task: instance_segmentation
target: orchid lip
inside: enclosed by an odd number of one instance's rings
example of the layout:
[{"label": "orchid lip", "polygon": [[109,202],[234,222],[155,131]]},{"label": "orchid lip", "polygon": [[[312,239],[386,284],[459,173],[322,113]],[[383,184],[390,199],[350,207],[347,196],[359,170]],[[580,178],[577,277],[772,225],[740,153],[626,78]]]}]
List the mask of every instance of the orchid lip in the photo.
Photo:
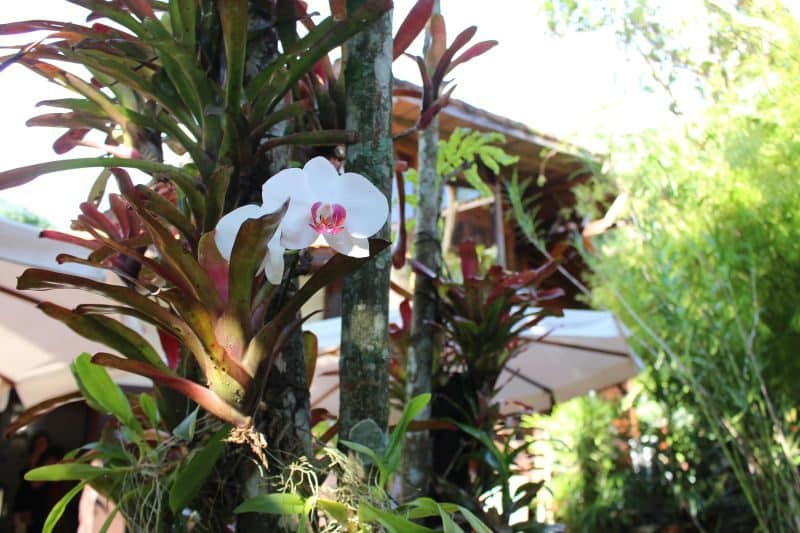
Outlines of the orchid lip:
[{"label": "orchid lip", "polygon": [[343,230],[346,217],[346,210],[342,205],[335,203],[331,204],[318,201],[311,206],[311,222],[309,225],[313,230],[320,234],[337,234]]}]

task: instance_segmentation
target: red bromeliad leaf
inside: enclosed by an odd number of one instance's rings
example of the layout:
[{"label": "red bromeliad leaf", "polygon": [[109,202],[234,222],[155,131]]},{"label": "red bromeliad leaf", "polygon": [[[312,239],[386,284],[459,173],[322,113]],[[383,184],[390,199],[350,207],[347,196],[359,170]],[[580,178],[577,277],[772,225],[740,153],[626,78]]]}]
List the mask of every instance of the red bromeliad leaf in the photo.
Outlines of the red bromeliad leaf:
[{"label": "red bromeliad leaf", "polygon": [[126,239],[131,237],[131,226],[129,218],[131,215],[131,211],[127,202],[123,200],[121,196],[117,194],[109,194],[109,201],[111,210],[116,218],[118,226],[119,224],[121,239]]},{"label": "red bromeliad leaf", "polygon": [[438,65],[446,49],[446,27],[444,17],[440,14],[433,14],[430,23],[431,45],[428,52],[428,58],[431,65]]},{"label": "red bromeliad leaf", "polygon": [[459,251],[461,260],[461,266],[462,276],[464,281],[477,278],[479,264],[475,244],[473,240],[468,240],[461,243],[459,247]]},{"label": "red bromeliad leaf", "polygon": [[229,352],[218,336],[216,331],[218,324],[217,315],[198,301],[186,295],[177,289],[161,289],[160,295],[191,328],[202,346],[203,353],[209,360],[202,366],[207,379],[211,380],[211,374],[216,374],[223,378],[224,373],[229,378],[240,384],[243,389],[248,389],[253,374],[248,374],[239,362],[235,354]]},{"label": "red bromeliad leaf", "polygon": [[332,68],[328,59],[326,62],[327,56],[316,63],[314,65],[312,69],[312,73],[316,75],[317,79],[321,82],[321,88],[322,86],[326,91],[330,80],[333,76],[328,75],[330,74],[329,68]]},{"label": "red bromeliad leaf", "polygon": [[177,336],[196,358],[200,367],[205,368],[211,364],[208,353],[191,327],[168,309],[132,288],[100,282],[88,278],[57,272],[34,268],[28,268],[18,279],[16,287],[20,290],[79,289],[103,295],[121,304],[115,311],[124,314],[129,314],[165,329]]},{"label": "red bromeliad leaf", "polygon": [[[140,193],[143,207],[157,215],[180,231],[192,247],[193,250],[196,249],[199,238],[199,234],[198,230],[190,219],[181,212],[175,205],[175,201],[171,199],[172,194],[168,191],[166,195],[162,194],[150,187],[143,185],[136,185],[136,191]],[[131,221],[137,224],[137,229],[141,230],[141,218],[136,215],[130,204],[126,204],[131,215]]]},{"label": "red bromeliad leaf", "polygon": [[449,48],[445,51],[437,65],[434,73],[432,77],[432,81],[436,87],[441,85],[445,75],[449,71],[450,64],[455,54],[472,39],[477,30],[477,26],[471,26],[459,34],[455,39]]},{"label": "red bromeliad leaf", "polygon": [[89,130],[93,128],[110,134],[111,129],[109,125],[108,119],[102,116],[97,113],[84,111],[73,111],[65,113],[49,113],[32,117],[26,121],[26,126],[33,127],[53,127],[60,128],[64,127],[79,130],[85,129]]},{"label": "red bromeliad leaf", "polygon": [[12,421],[7,425],[3,432],[5,438],[11,438],[16,432],[57,408],[69,403],[86,400],[79,390],[49,399],[34,405],[22,412]]},{"label": "red bromeliad leaf", "polygon": [[422,93],[422,97],[421,110],[424,112],[429,108],[437,94],[438,88],[434,86],[429,74],[427,67],[423,58],[416,56],[407,55],[416,61],[421,76],[423,88]]},{"label": "red bromeliad leaf", "polygon": [[82,213],[78,218],[85,220],[91,225],[105,232],[111,238],[117,240],[122,240],[126,237],[123,233],[122,229],[119,225],[108,218],[104,213],[100,212],[94,203],[90,202],[84,202],[80,204],[80,209]]},{"label": "red bromeliad leaf", "polygon": [[93,28],[92,29],[98,32],[108,35],[110,35],[116,31],[118,31],[111,27],[101,23],[94,23],[91,27]]},{"label": "red bromeliad leaf", "polygon": [[221,255],[216,245],[214,237],[215,230],[203,235],[200,239],[198,247],[198,259],[200,264],[210,277],[222,300],[226,305],[229,300],[229,291],[228,287],[229,273],[229,263]]},{"label": "red bromeliad leaf", "polygon": [[495,39],[478,43],[472,46],[468,49],[451,63],[446,72],[453,70],[456,66],[472,59],[486,52],[494,47],[499,43]]},{"label": "red bromeliad leaf", "polygon": [[151,6],[147,0],[123,0],[123,1],[133,13],[137,15],[139,18],[144,19],[150,18],[155,20],[156,16]]},{"label": "red bromeliad leaf", "polygon": [[434,0],[418,0],[412,8],[400,26],[393,40],[393,60],[403,54],[408,47],[425,27],[425,25],[430,18],[434,7]]},{"label": "red bromeliad leaf", "polygon": [[454,84],[445,94],[436,99],[428,109],[424,110],[419,119],[418,127],[422,129],[428,126],[436,115],[445,107],[449,104],[452,93],[456,87]]},{"label": "red bromeliad leaf", "polygon": [[267,253],[267,245],[277,230],[289,206],[288,199],[279,210],[265,215],[257,219],[249,219],[243,223],[236,236],[231,254],[228,286],[229,296],[227,312],[231,313],[238,323],[246,327],[250,313],[255,278]]},{"label": "red bromeliad leaf", "polygon": [[559,288],[553,288],[551,289],[535,291],[536,301],[540,302],[557,299],[563,297],[565,293],[563,289]]},{"label": "red bromeliad leaf", "polygon": [[78,219],[73,225],[74,227],[88,232],[98,241],[108,248],[123,256],[128,257],[140,263],[151,270],[160,277],[176,286],[182,287],[186,291],[190,291],[185,281],[176,271],[165,264],[148,257],[138,250],[134,250],[110,237],[102,234],[91,224],[86,222],[85,218],[80,215]]},{"label": "red bromeliad leaf", "polygon": [[58,241],[83,247],[92,250],[96,250],[102,247],[102,244],[93,240],[84,239],[80,237],[55,230],[44,230],[40,232],[39,237]]},{"label": "red bromeliad leaf", "polygon": [[150,378],[157,383],[173,389],[188,397],[210,413],[238,427],[248,427],[251,423],[251,419],[229,404],[213,391],[192,381],[160,370],[147,364],[118,357],[111,354],[101,352],[96,354],[92,358],[93,363],[130,372]]},{"label": "red bromeliad leaf", "polygon": [[329,4],[332,17],[334,21],[344,21],[347,17],[347,13],[346,0],[329,0]]},{"label": "red bromeliad leaf", "polygon": [[74,128],[67,131],[54,142],[53,149],[55,153],[61,155],[71,150],[79,144],[79,143],[91,129],[88,128]]},{"label": "red bromeliad leaf", "polygon": [[336,417],[330,413],[326,408],[314,408],[310,410],[311,419],[310,426],[313,427],[317,424],[323,421],[328,420],[336,420]]},{"label": "red bromeliad leaf", "polygon": [[64,28],[63,24],[54,21],[42,20],[31,20],[27,21],[22,21],[4,24],[0,24],[0,35],[9,35],[23,33],[27,33],[44,30],[57,31]]},{"label": "red bromeliad leaf", "polygon": [[159,368],[166,369],[160,357],[147,340],[134,330],[111,318],[100,315],[83,314],[77,310],[73,311],[48,302],[42,302],[38,307],[43,312],[52,318],[61,322],[74,331],[85,338],[98,342],[118,351],[130,359],[140,361]]},{"label": "red bromeliad leaf", "polygon": [[171,232],[150,212],[142,204],[142,198],[140,194],[134,187],[127,172],[120,168],[112,167],[111,171],[116,177],[121,193],[129,201],[143,221],[151,237],[163,260],[163,266],[172,273],[176,275],[178,279],[171,279],[189,295],[201,302],[208,310],[222,311],[222,301],[208,275],[197,262],[193,256],[186,251],[181,242],[175,240]]},{"label": "red bromeliad leaf", "polygon": [[407,299],[404,299],[401,303],[399,307],[400,312],[402,321],[403,330],[410,331],[411,328],[412,318],[411,302]]},{"label": "red bromeliad leaf", "polygon": [[[82,35],[86,38],[91,38],[98,39],[102,38],[103,30],[92,27],[88,27],[77,24],[50,20],[28,20],[4,24],[0,24],[0,35],[6,35],[35,32],[38,31],[49,31],[54,32],[47,37],[55,37],[67,33]],[[120,35],[123,33],[118,30],[114,30]]]},{"label": "red bromeliad leaf", "polygon": [[177,338],[171,334],[159,328],[158,333],[161,344],[167,359],[167,365],[172,370],[176,370],[180,360],[179,353],[180,346]]},{"label": "red bromeliad leaf", "polygon": [[302,0],[295,0],[294,3],[295,12],[297,17],[300,18],[306,17],[308,14],[308,5],[306,1]]}]

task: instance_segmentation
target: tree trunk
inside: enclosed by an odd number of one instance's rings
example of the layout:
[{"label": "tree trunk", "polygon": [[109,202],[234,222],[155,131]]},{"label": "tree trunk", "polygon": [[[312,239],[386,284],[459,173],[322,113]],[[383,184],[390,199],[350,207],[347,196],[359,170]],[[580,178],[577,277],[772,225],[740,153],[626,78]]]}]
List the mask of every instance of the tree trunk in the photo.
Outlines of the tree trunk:
[{"label": "tree trunk", "polygon": [[[256,413],[255,427],[266,439],[269,462],[268,476],[276,476],[284,472],[286,466],[302,457],[313,459],[310,422],[310,406],[308,386],[306,381],[304,349],[301,331],[297,331],[287,341],[272,368],[261,399],[263,408]],[[272,6],[250,2],[250,29],[261,33],[264,37],[248,44],[247,77],[252,77],[272,63],[278,54],[278,35],[274,28],[276,16]],[[241,181],[238,196],[242,204],[261,201],[261,186],[265,177],[271,176],[288,166],[290,155],[288,147],[279,147],[268,153],[267,157]],[[238,516],[237,531],[250,533],[263,532],[296,531],[298,524],[274,515],[250,513]],[[262,471],[251,460],[240,465],[242,500],[265,493],[279,490],[278,486],[270,486]],[[277,136],[287,133],[286,122],[273,127],[271,133]],[[287,290],[287,298],[297,289],[297,278],[293,277]],[[291,265],[294,259],[287,257],[286,264]]]},{"label": "tree trunk", "polygon": [[[441,247],[438,230],[438,222],[440,215],[442,184],[437,171],[437,161],[439,137],[439,118],[435,118],[418,136],[418,170],[419,174],[418,201],[414,241],[415,259],[437,274],[441,271]],[[435,288],[431,280],[417,275],[414,288],[411,336],[407,358],[407,398],[432,391],[432,373],[434,357],[438,356],[438,345],[439,331],[432,325],[436,318]],[[428,494],[431,480],[432,464],[432,441],[429,431],[407,432],[404,445],[402,491],[403,499],[409,499]],[[430,30],[427,29],[425,39],[425,56],[430,45]],[[420,419],[430,419],[430,404],[420,415]],[[440,9],[438,0],[433,11],[438,13]]]},{"label": "tree trunk", "polygon": [[[343,281],[342,296],[342,331],[340,369],[340,437],[378,449],[385,446],[388,410],[388,303],[391,262],[388,248]],[[344,68],[347,114],[346,127],[359,133],[359,141],[347,148],[346,170],[365,175],[390,199],[393,173],[393,154],[391,134],[392,88],[392,15],[390,10],[366,30],[346,42]],[[347,10],[352,13],[364,0],[347,0]],[[378,238],[389,239],[388,223],[378,234]]]}]

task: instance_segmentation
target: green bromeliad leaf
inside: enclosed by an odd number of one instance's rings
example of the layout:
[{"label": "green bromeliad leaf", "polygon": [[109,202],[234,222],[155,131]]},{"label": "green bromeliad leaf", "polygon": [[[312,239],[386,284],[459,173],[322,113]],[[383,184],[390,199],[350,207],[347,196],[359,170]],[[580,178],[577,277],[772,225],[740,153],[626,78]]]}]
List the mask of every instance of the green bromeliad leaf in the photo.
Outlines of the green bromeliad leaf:
[{"label": "green bromeliad leaf", "polygon": [[77,333],[86,338],[103,344],[118,351],[129,358],[142,361],[163,369],[167,368],[154,348],[139,333],[115,320],[101,315],[88,315],[73,311],[48,302],[44,302],[38,306],[47,315],[60,321]]}]

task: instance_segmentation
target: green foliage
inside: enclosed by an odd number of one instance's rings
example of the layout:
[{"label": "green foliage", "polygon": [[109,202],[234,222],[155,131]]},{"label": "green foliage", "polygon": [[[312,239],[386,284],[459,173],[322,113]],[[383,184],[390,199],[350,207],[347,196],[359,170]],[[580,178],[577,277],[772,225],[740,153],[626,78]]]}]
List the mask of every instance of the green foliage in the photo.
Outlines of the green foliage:
[{"label": "green foliage", "polygon": [[4,200],[0,200],[0,217],[18,222],[35,226],[41,228],[46,228],[52,225],[44,218],[34,213],[23,207],[12,204]]},{"label": "green foliage", "polygon": [[504,135],[496,132],[486,132],[474,131],[464,128],[456,128],[448,139],[440,141],[439,145],[437,165],[437,172],[446,183],[462,173],[470,185],[484,196],[492,196],[492,191],[478,173],[480,163],[495,175],[500,175],[501,167],[505,167],[515,164],[519,158],[508,154],[497,144],[506,142]]},{"label": "green foliage", "polygon": [[[444,533],[459,533],[464,531],[453,519],[453,515],[460,514],[472,529],[480,533],[487,533],[491,530],[467,508],[451,503],[439,503],[429,498],[419,498],[393,507],[388,504],[389,498],[385,491],[390,476],[398,470],[404,437],[410,423],[424,408],[430,400],[431,394],[423,394],[412,399],[406,406],[390,436],[386,450],[375,450],[355,442],[341,441],[345,446],[358,453],[365,463],[371,463],[378,468],[378,480],[374,487],[370,488],[368,496],[351,501],[344,497],[344,485],[341,480],[349,475],[348,470],[362,470],[364,465],[358,460],[358,469],[342,460],[338,451],[328,450],[328,457],[337,462],[340,487],[332,493],[334,497],[339,496],[341,501],[328,498],[319,487],[309,496],[305,497],[295,492],[286,492],[261,494],[245,501],[235,509],[234,513],[260,513],[289,516],[299,516],[302,524],[308,524],[310,516],[317,512],[323,513],[328,521],[333,521],[348,531],[373,531],[378,526],[389,532],[431,532],[436,531],[412,521],[423,518],[439,517]],[[291,486],[287,483],[286,488],[291,490]]]},{"label": "green foliage", "polygon": [[625,531],[634,524],[627,524],[620,520],[624,507],[620,484],[612,477],[614,465],[620,458],[616,433],[612,423],[618,413],[612,404],[593,395],[574,399],[556,406],[550,416],[539,415],[530,417],[525,423],[542,430],[541,441],[534,441],[534,449],[541,453],[551,452],[553,459],[552,481],[548,483],[557,521],[565,523],[570,531],[582,532],[601,531]]},{"label": "green foliage", "polygon": [[652,392],[672,413],[685,408],[694,418],[694,434],[708,433],[719,445],[717,458],[692,456],[718,465],[723,475],[734,475],[751,514],[762,530],[785,531],[799,528],[800,486],[796,468],[799,458],[796,427],[792,422],[800,391],[794,376],[800,369],[796,353],[798,341],[796,294],[800,294],[800,274],[797,243],[800,238],[800,190],[795,163],[800,156],[796,133],[800,125],[800,107],[796,98],[800,68],[796,59],[798,34],[793,20],[783,19],[781,48],[772,50],[770,69],[763,69],[763,58],[752,58],[739,68],[751,75],[761,71],[760,78],[741,78],[739,86],[685,133],[664,132],[643,137],[615,156],[617,168],[626,168],[612,176],[617,189],[630,192],[630,200],[616,230],[597,239],[598,254],[587,258],[594,270],[593,299],[597,304],[613,308],[634,329],[640,354],[646,355],[653,374]]},{"label": "green foliage", "polygon": [[531,242],[540,242],[537,214],[539,209],[536,196],[525,193],[529,190],[533,177],[520,179],[516,169],[515,169],[511,179],[505,182],[507,197],[511,205],[511,210],[508,214],[514,221],[526,239]]},{"label": "green foliage", "polygon": [[400,464],[402,446],[405,434],[409,425],[425,407],[430,402],[431,394],[427,393],[414,397],[406,404],[400,419],[390,434],[388,444],[385,450],[381,452],[374,450],[355,442],[341,441],[345,446],[366,456],[378,467],[379,473],[378,486],[385,489],[389,480],[389,476],[396,472]]},{"label": "green foliage", "polygon": [[[97,409],[113,414],[121,424],[118,430],[103,433],[101,440],[84,446],[90,453],[83,454],[78,449],[68,455],[69,461],[37,468],[25,473],[28,481],[81,481],[50,512],[45,530],[50,531],[56,524],[70,500],[88,483],[103,494],[112,496],[129,522],[146,524],[150,530],[159,531],[188,526],[184,509],[198,509],[198,496],[208,497],[206,483],[216,466],[223,448],[223,440],[230,433],[230,426],[203,420],[203,433],[213,435],[204,441],[194,441],[197,410],[193,411],[182,426],[193,429],[171,435],[163,431],[161,417],[155,400],[146,392],[138,396],[143,416],[136,415],[127,397],[111,379],[103,367],[92,363],[88,354],[82,354],[72,366],[81,390]],[[223,525],[230,515],[218,508],[215,513],[205,516],[210,530]],[[185,448],[192,444],[193,450],[187,454]],[[104,466],[95,466],[98,461]]]},{"label": "green foliage", "polygon": [[[523,420],[523,425],[537,429],[536,437],[531,444],[535,452],[552,458],[553,470],[544,498],[559,522],[565,523],[571,531],[628,531],[643,525],[660,528],[668,528],[676,525],[687,526],[691,520],[715,524],[716,530],[741,530],[734,517],[742,511],[713,505],[726,496],[713,494],[707,487],[714,484],[727,491],[732,487],[723,477],[705,477],[700,469],[711,465],[694,463],[695,457],[682,454],[688,449],[677,439],[689,433],[671,431],[679,422],[680,415],[669,418],[660,405],[638,385],[623,398],[610,400],[593,394],[557,405],[549,415],[532,415]],[[702,440],[702,435],[695,435],[689,449],[694,450],[701,441],[706,447],[706,459],[711,459],[714,442]],[[691,516],[700,510],[692,498],[702,495],[701,506],[708,506],[702,516]],[[732,512],[727,519],[724,514]]]}]

